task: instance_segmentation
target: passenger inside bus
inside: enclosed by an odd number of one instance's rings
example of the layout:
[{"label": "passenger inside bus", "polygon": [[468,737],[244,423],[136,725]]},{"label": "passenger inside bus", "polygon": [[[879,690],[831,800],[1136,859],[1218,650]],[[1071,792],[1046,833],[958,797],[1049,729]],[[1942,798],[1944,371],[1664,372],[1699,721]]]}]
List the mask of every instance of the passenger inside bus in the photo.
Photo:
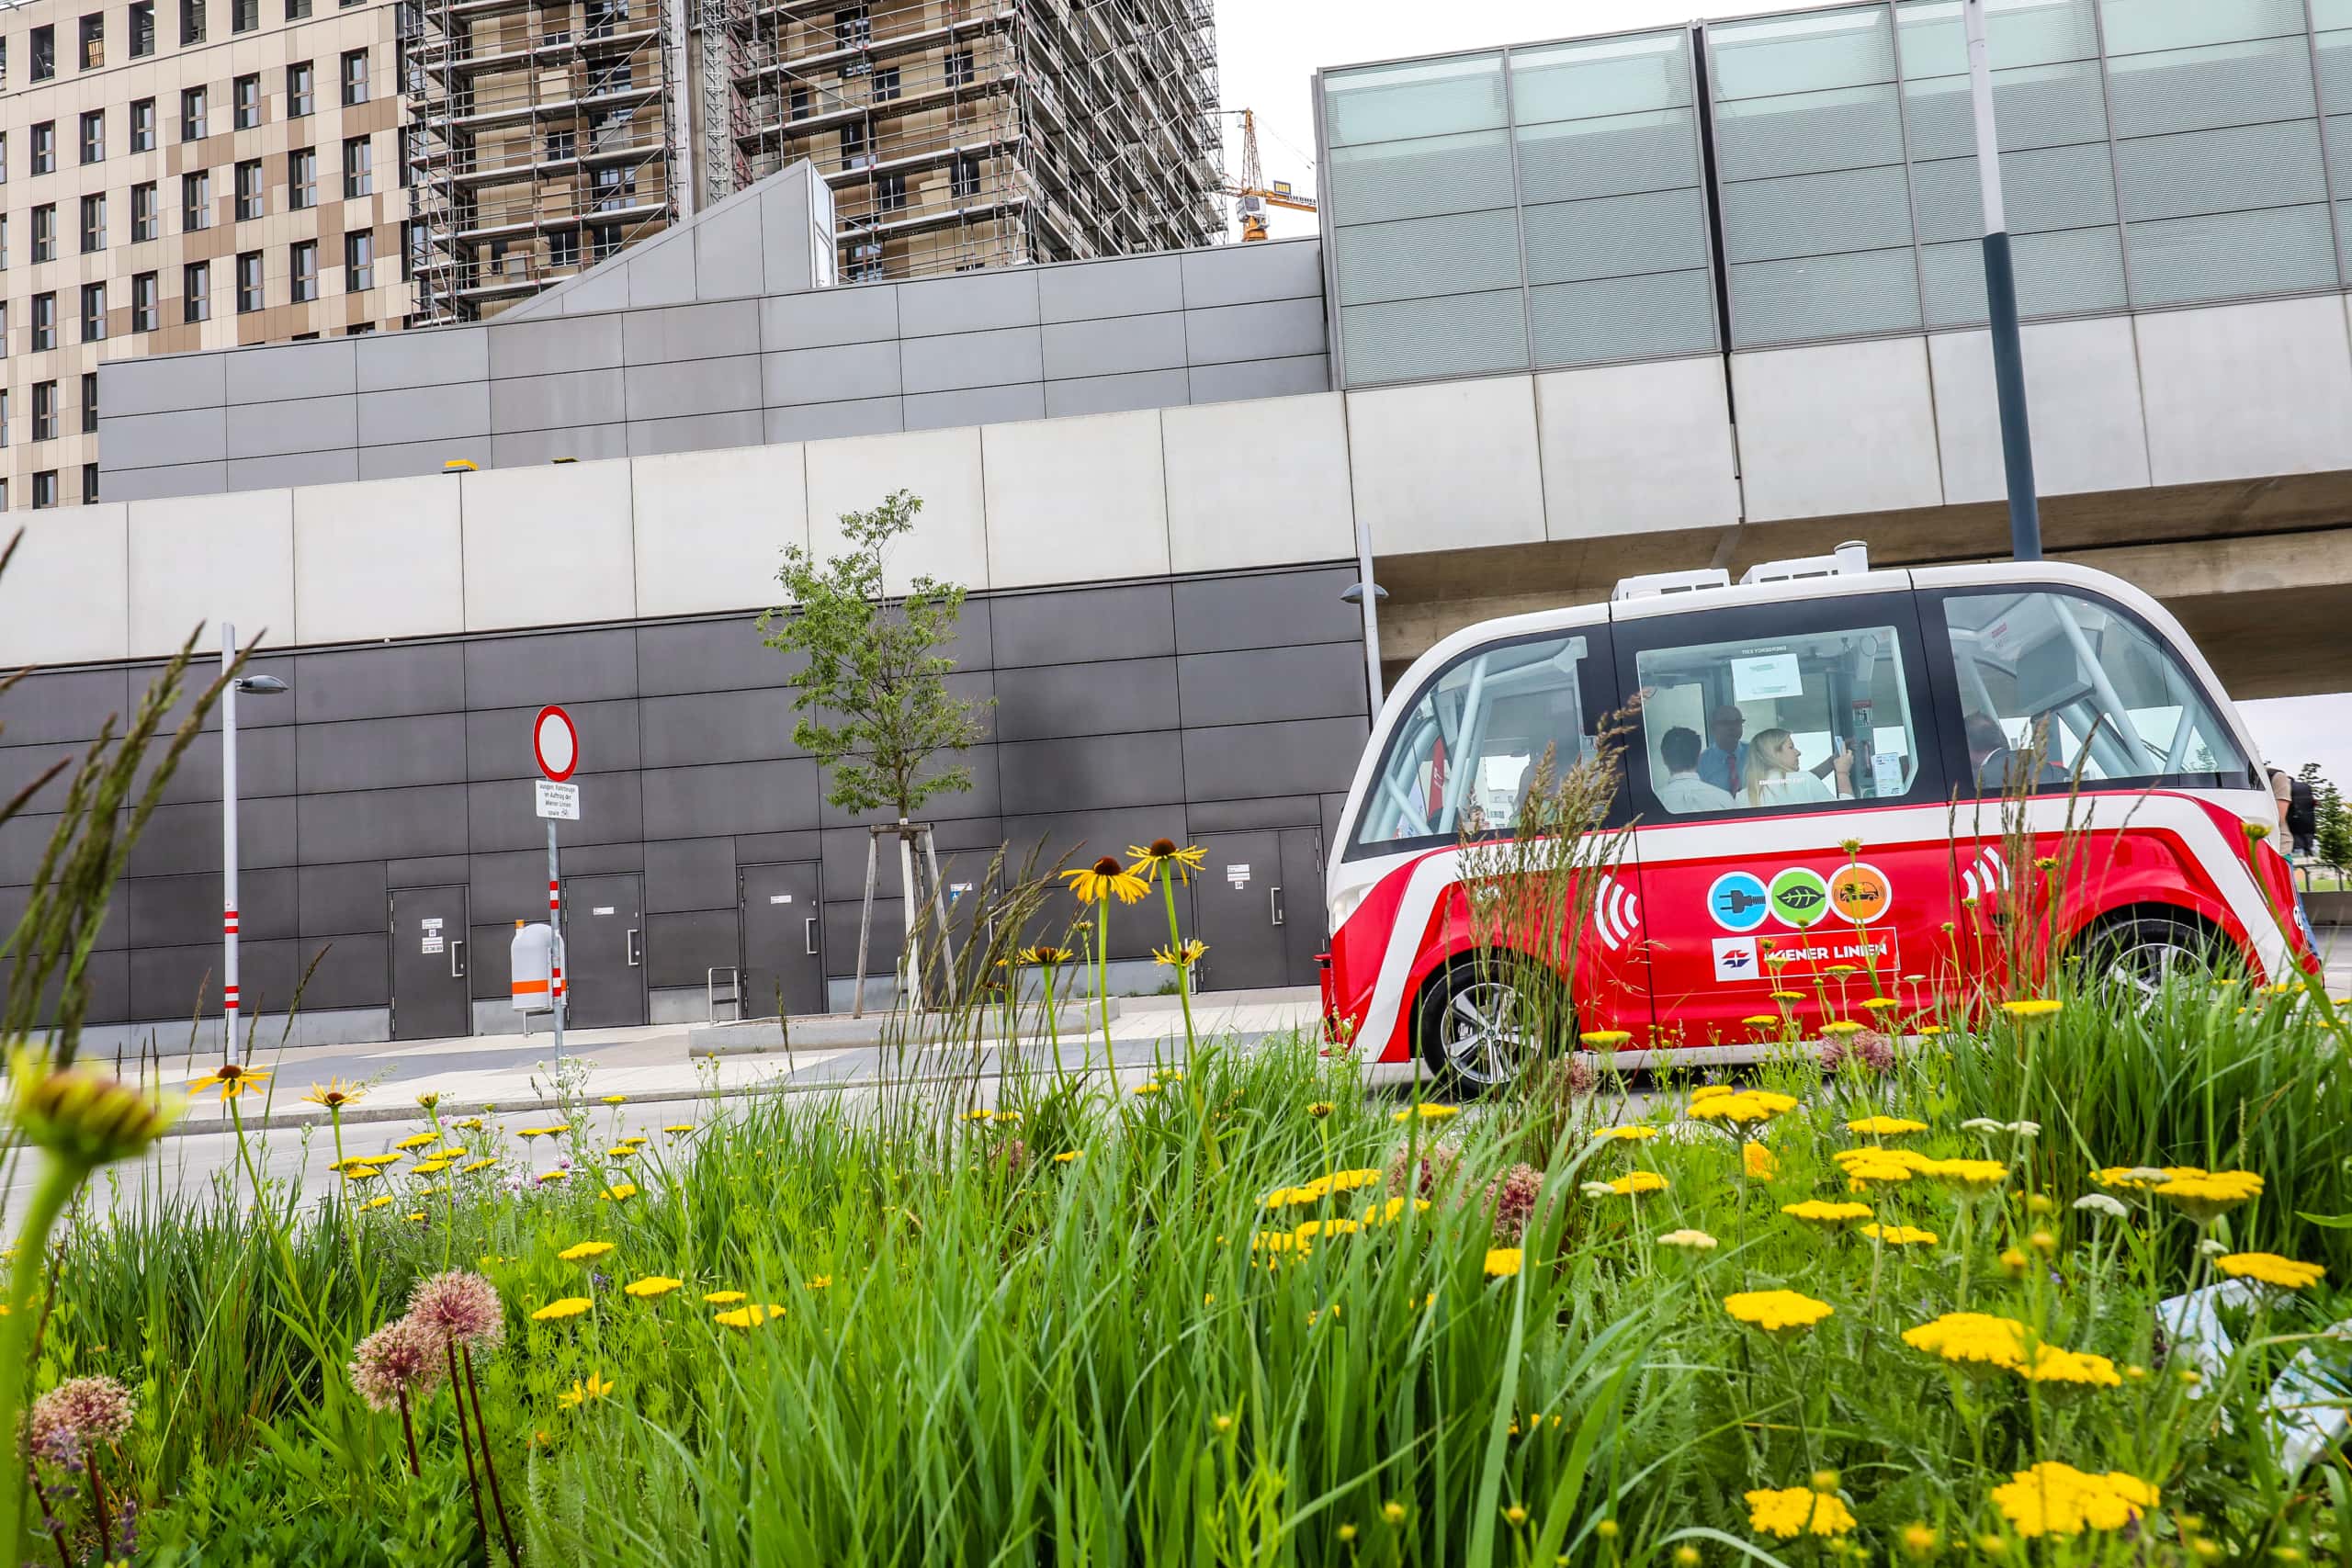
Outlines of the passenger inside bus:
[{"label": "passenger inside bus", "polygon": [[1851,777],[1855,756],[1849,740],[1826,764],[1837,779],[1834,792],[1822,776],[1818,766],[1812,772],[1803,771],[1800,747],[1787,729],[1773,728],[1759,733],[1748,746],[1743,789],[1744,804],[1753,807],[1818,803],[1854,794]]}]

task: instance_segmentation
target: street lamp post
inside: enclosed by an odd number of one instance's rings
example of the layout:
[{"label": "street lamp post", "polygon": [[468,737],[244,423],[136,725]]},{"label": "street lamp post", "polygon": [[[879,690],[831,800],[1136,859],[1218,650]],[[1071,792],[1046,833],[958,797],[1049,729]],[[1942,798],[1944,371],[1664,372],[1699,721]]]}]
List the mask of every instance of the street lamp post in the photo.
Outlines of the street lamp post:
[{"label": "street lamp post", "polygon": [[222,989],[225,1062],[238,1062],[237,1026],[241,1002],[238,961],[239,926],[236,735],[236,698],[240,692],[256,695],[274,695],[288,690],[282,679],[266,675],[226,679],[235,663],[237,648],[233,625],[221,622],[221,666],[224,681],[221,696],[223,818],[223,959]]},{"label": "street lamp post", "polygon": [[1983,245],[1990,334],[2009,511],[2013,559],[2040,560],[2042,556],[2010,237],[2007,230],[1988,51],[1985,0],[1962,0],[1975,142],[1984,227]]}]

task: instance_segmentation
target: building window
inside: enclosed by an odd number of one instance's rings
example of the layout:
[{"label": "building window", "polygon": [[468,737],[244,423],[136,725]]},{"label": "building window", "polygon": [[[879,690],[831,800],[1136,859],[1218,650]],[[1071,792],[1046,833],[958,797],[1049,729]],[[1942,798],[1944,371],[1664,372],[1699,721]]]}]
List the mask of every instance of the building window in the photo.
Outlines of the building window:
[{"label": "building window", "polygon": [[577,231],[562,231],[548,235],[549,267],[559,269],[572,269],[578,266],[580,259],[580,236]]},{"label": "building window", "polygon": [[978,194],[980,183],[980,161],[975,156],[965,155],[957,158],[951,170],[951,188],[953,196],[959,198],[976,197]]},{"label": "building window", "polygon": [[239,314],[249,314],[260,311],[264,307],[264,274],[262,254],[256,251],[239,254],[235,261],[236,308]]},{"label": "building window", "polygon": [[315,240],[296,243],[290,249],[291,299],[298,303],[316,300],[319,292],[318,262],[318,244]]},{"label": "building window", "polygon": [[132,102],[130,107],[130,149],[133,153],[153,151],[156,145],[156,101],[151,97]]},{"label": "building window", "polygon": [[871,40],[871,17],[866,6],[859,6],[836,12],[834,17],[835,44],[839,48],[865,48]]},{"label": "building window", "polygon": [[33,508],[38,509],[50,509],[58,505],[57,492],[58,474],[54,469],[37,472],[33,477]]},{"label": "building window", "polygon": [[81,291],[81,341],[85,343],[102,342],[106,336],[106,286],[102,283],[83,285]]},{"label": "building window", "polygon": [[257,73],[235,77],[232,86],[232,118],[234,129],[242,130],[254,129],[260,123],[261,112],[260,79]]},{"label": "building window", "polygon": [[79,69],[85,71],[101,68],[105,63],[104,29],[104,13],[94,13],[81,17],[79,21]]},{"label": "building window", "polygon": [[[6,326],[7,310],[6,301],[0,301],[0,359],[5,359],[8,351],[8,341]],[[0,434],[0,446],[5,446],[5,436]]]},{"label": "building window", "polygon": [[345,287],[347,292],[357,293],[373,288],[373,235],[371,230],[346,233],[345,248]]},{"label": "building window", "polygon": [[58,434],[58,386],[55,380],[36,382],[33,387],[33,412],[31,439],[36,442],[54,439]]},{"label": "building window", "polygon": [[131,310],[131,329],[134,333],[152,332],[159,327],[159,277],[155,272],[137,274],[132,279]]},{"label": "building window", "polygon": [[258,28],[259,0],[232,0],[232,33],[242,33],[254,30]]},{"label": "building window", "polygon": [[56,209],[54,204],[45,204],[32,209],[32,260],[37,264],[53,260],[56,253]]},{"label": "building window", "polygon": [[205,0],[181,0],[180,16],[180,41],[183,47],[204,42],[206,36],[206,12]]},{"label": "building window", "polygon": [[789,118],[796,120],[807,118],[810,111],[810,92],[806,85],[795,85],[790,88]]},{"label": "building window", "polygon": [[[9,422],[9,397],[6,389],[0,389],[0,448],[8,444]],[[0,510],[5,510],[5,491],[0,491]]]},{"label": "building window", "polygon": [[36,353],[50,350],[57,347],[54,292],[46,292],[34,295],[31,301],[32,308],[30,346]]},{"label": "building window", "polygon": [[594,175],[594,209],[598,211],[616,211],[633,204],[636,194],[636,171],[632,169],[597,169]]},{"label": "building window", "polygon": [[546,159],[549,162],[570,161],[577,155],[576,130],[566,130],[548,132],[546,141]]},{"label": "building window", "polygon": [[951,87],[959,87],[970,85],[974,75],[974,51],[968,49],[950,52],[945,59],[945,85]]},{"label": "building window", "polygon": [[350,336],[372,334],[377,330],[373,322],[356,322],[348,325],[344,335]]},{"label": "building window", "polygon": [[98,419],[98,378],[96,372],[85,372],[81,378],[82,405],[81,410],[81,429],[83,434],[96,434]]},{"label": "building window", "polygon": [[103,109],[83,113],[79,119],[80,138],[80,163],[85,166],[102,162],[105,157],[105,117]]},{"label": "building window", "polygon": [[372,149],[369,138],[360,137],[345,141],[343,145],[343,186],[345,198],[350,199],[372,194]]},{"label": "building window", "polygon": [[84,254],[102,254],[107,246],[106,197],[101,193],[80,197],[80,248]]},{"label": "building window", "polygon": [[893,66],[877,70],[873,76],[873,99],[877,102],[894,100],[901,96],[899,67]]},{"label": "building window", "polygon": [[0,130],[0,184],[6,184],[7,177],[6,154],[6,135],[5,130]]},{"label": "building window", "polygon": [[131,205],[130,237],[133,243],[155,240],[159,235],[157,188],[155,182],[150,181],[135,185],[130,188]]},{"label": "building window", "polygon": [[902,211],[906,205],[906,177],[902,173],[881,175],[875,183],[876,203],[878,209],[886,213]]},{"label": "building window", "polygon": [[6,213],[0,213],[0,270],[6,270],[8,264],[7,236],[8,232],[8,219]]},{"label": "building window", "polygon": [[186,141],[199,140],[208,134],[206,89],[202,87],[184,89],[182,96],[182,116],[181,141]]},{"label": "building window", "polygon": [[155,47],[154,8],[153,0],[136,0],[129,8],[130,39],[130,51],[132,59],[153,56]]},{"label": "building window", "polygon": [[187,265],[184,269],[183,320],[186,324],[202,322],[209,320],[209,262],[198,262]]},{"label": "building window", "polygon": [[83,504],[96,504],[98,497],[99,468],[95,462],[83,465]]},{"label": "building window", "polygon": [[341,59],[341,102],[344,107],[356,107],[368,101],[368,52],[363,49],[345,52]]},{"label": "building window", "polygon": [[285,8],[285,17],[288,21],[309,19],[313,15],[312,0],[286,0]]},{"label": "building window", "polygon": [[865,126],[859,122],[852,122],[842,126],[840,132],[841,165],[842,169],[854,169],[866,166],[871,161],[865,152],[866,143]]},{"label": "building window", "polygon": [[288,113],[289,118],[301,118],[313,113],[314,87],[314,63],[306,61],[289,65],[287,69],[287,85]]},{"label": "building window", "polygon": [[623,247],[622,231],[618,226],[595,227],[589,231],[590,254],[593,262],[599,263],[616,255]]},{"label": "building window", "polygon": [[312,208],[317,204],[317,161],[315,148],[301,148],[290,152],[288,163],[289,209],[299,210]]},{"label": "building window", "polygon": [[183,175],[183,229],[187,231],[200,231],[211,227],[211,220],[209,170]]},{"label": "building window", "polygon": [[234,197],[236,219],[241,221],[264,216],[265,192],[262,161],[255,159],[239,163],[234,170]]},{"label": "building window", "polygon": [[55,126],[53,121],[45,121],[32,125],[29,173],[34,175],[45,175],[53,171],[55,164]]},{"label": "building window", "polygon": [[30,35],[31,81],[38,83],[52,79],[55,74],[55,44],[53,25],[32,28]]}]

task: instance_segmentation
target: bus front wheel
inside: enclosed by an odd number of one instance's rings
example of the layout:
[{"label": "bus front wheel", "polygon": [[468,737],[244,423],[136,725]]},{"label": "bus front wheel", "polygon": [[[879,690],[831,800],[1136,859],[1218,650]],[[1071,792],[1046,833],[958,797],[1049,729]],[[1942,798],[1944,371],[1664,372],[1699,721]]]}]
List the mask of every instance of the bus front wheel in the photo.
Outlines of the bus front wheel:
[{"label": "bus front wheel", "polygon": [[1564,987],[1537,963],[1510,955],[1468,953],[1434,973],[1424,985],[1416,1015],[1415,1042],[1424,1066],[1451,1092],[1465,1097],[1490,1093],[1511,1083],[1544,1053],[1547,1041],[1574,1039],[1573,1021]]}]

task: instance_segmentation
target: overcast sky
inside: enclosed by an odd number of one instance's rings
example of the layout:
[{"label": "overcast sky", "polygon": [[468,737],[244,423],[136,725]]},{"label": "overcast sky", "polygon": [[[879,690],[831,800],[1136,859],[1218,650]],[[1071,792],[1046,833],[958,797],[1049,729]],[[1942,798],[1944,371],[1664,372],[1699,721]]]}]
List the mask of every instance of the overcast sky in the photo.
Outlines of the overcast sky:
[{"label": "overcast sky", "polygon": [[[1783,8],[1784,0],[1453,0],[1447,4],[1342,4],[1338,0],[1218,0],[1220,98],[1228,108],[1255,110],[1263,170],[1269,180],[1286,179],[1305,192],[1317,190],[1311,101],[1311,75],[1322,67],[1687,22],[1697,16],[1721,17]],[[2352,695],[2248,702],[2241,706],[2270,761],[2291,770],[2316,760],[2330,777],[2352,790]],[[1312,233],[1314,216],[1276,211],[1271,214],[1273,235]],[[1238,119],[1228,118],[1228,168],[1239,170]]]}]

